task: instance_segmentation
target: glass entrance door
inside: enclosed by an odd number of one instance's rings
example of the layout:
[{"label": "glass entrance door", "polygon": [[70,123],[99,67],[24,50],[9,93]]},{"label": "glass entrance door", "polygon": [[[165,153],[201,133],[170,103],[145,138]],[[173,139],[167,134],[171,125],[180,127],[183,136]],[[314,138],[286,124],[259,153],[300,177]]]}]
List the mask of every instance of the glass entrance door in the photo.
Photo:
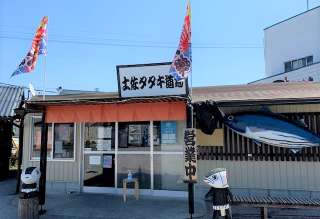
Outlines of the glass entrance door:
[{"label": "glass entrance door", "polygon": [[113,154],[95,154],[91,153],[89,154],[85,154],[84,157],[84,180],[83,185],[85,186],[98,187],[114,187],[115,185],[115,155]]},{"label": "glass entrance door", "polygon": [[115,162],[115,123],[86,123],[84,129],[84,148],[83,171],[83,186],[88,187],[109,187],[114,188],[116,183],[115,182],[116,163]]}]

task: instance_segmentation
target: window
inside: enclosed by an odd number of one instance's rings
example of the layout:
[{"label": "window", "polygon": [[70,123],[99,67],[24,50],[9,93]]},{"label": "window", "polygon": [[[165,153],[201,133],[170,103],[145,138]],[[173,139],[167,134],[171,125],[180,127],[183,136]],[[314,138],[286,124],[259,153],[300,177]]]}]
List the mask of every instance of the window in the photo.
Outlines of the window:
[{"label": "window", "polygon": [[298,69],[302,67],[307,66],[313,64],[313,56],[308,56],[300,59],[294,60],[289,61],[284,63],[285,72],[286,72]]},{"label": "window", "polygon": [[151,185],[151,180],[150,174],[151,176],[150,155],[148,154],[137,154],[133,155],[127,154],[119,154],[118,157],[117,168],[118,188],[122,188],[123,179],[127,178],[129,170],[132,174],[133,178],[138,178],[139,182],[139,188],[144,189],[150,189]]},{"label": "window", "polygon": [[172,190],[181,191],[186,190],[186,187],[183,181],[183,180],[182,176],[185,170],[184,169],[184,160],[182,155],[170,154],[155,154],[154,157],[153,161],[154,173],[154,189],[159,190]]},{"label": "window", "polygon": [[85,127],[85,150],[90,151],[107,151],[114,150],[115,146],[114,141],[114,134],[115,136],[114,127],[114,123],[87,123]]},{"label": "window", "polygon": [[[148,122],[141,122],[137,123],[119,123],[119,127],[118,131],[119,137],[119,150],[125,150],[142,151],[146,151],[150,150],[149,135],[149,129],[150,123]],[[157,140],[155,140],[153,144],[157,144]]]},{"label": "window", "polygon": [[59,123],[61,124],[54,124],[54,143],[53,158],[56,159],[56,158],[61,159],[73,159],[74,157],[74,124],[72,123],[63,123],[65,124]]},{"label": "window", "polygon": [[307,65],[309,65],[313,64],[313,56],[308,56],[306,62]]},{"label": "window", "polygon": [[185,121],[154,121],[154,142],[156,138],[159,143],[160,144],[154,144],[154,151],[167,151],[182,152],[184,143],[183,140],[185,125]]},{"label": "window", "polygon": [[[47,124],[48,128],[47,137],[47,160],[58,159],[62,159],[66,160],[74,158],[74,124],[70,123],[60,124],[51,123]],[[32,138],[30,154],[30,160],[39,160],[41,151],[41,132],[42,120],[41,115],[36,115],[32,117],[32,122],[33,126],[32,131]]]},{"label": "window", "polygon": [[285,62],[285,72],[291,71],[292,69],[291,63],[292,64],[290,60],[289,62]]},{"label": "window", "polygon": [[303,59],[298,59],[300,60],[296,60],[292,61],[292,67],[293,69],[297,69],[302,67],[305,66],[305,61],[307,60]]},{"label": "window", "polygon": [[[33,122],[33,128],[32,132],[33,138],[31,154],[30,158],[33,159],[40,159],[41,147],[41,116],[36,116],[32,118]],[[47,158],[50,159],[52,158],[52,124],[48,124],[48,128],[47,147]]]}]

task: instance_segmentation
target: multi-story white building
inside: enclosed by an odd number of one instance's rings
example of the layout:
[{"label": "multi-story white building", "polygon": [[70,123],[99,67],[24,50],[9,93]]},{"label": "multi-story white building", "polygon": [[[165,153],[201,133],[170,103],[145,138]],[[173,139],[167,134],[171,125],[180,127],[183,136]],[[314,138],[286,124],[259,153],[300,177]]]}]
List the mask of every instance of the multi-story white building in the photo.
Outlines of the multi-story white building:
[{"label": "multi-story white building", "polygon": [[251,83],[267,83],[278,82],[301,81],[320,81],[320,6],[312,9],[280,22],[264,29],[264,44],[265,66],[266,78],[260,79]]}]

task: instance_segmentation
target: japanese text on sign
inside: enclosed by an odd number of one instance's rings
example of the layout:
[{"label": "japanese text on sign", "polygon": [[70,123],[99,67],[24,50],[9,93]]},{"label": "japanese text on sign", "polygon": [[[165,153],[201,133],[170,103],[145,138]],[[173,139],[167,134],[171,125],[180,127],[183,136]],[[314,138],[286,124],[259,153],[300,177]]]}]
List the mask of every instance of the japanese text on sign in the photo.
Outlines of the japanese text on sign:
[{"label": "japanese text on sign", "polygon": [[131,90],[135,90],[152,89],[156,87],[163,88],[173,88],[177,87],[182,88],[184,82],[182,81],[176,81],[172,75],[153,75],[148,77],[144,76],[140,77],[131,76],[131,78],[126,78],[128,77],[124,76],[121,83],[122,87],[122,91]]},{"label": "japanese text on sign", "polygon": [[185,146],[184,150],[185,170],[185,177],[187,181],[196,181],[197,179],[197,157],[196,138],[196,129],[192,128],[190,128],[185,130],[184,137]]},{"label": "japanese text on sign", "polygon": [[170,63],[161,63],[157,64],[136,65],[126,66],[117,66],[118,76],[118,83],[120,95],[122,97],[132,97],[153,96],[176,95],[185,95],[187,86],[185,80],[177,81],[169,72],[170,67]]}]

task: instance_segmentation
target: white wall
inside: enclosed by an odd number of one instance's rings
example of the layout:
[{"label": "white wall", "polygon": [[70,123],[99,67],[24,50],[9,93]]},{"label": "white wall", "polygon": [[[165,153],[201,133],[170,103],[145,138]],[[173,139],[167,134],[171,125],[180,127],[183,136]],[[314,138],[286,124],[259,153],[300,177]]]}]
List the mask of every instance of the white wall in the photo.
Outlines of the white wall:
[{"label": "white wall", "polygon": [[255,81],[254,81],[249,84],[255,84],[272,83],[278,80],[280,80],[288,82],[309,81],[310,76],[312,78],[314,82],[320,82],[320,63],[319,63],[308,66],[295,70],[277,75],[275,75]]},{"label": "white wall", "polygon": [[284,72],[284,62],[305,57],[313,54],[313,62],[320,62],[320,7],[318,7],[302,14],[270,27],[264,30],[265,58],[265,63],[266,77]]}]

